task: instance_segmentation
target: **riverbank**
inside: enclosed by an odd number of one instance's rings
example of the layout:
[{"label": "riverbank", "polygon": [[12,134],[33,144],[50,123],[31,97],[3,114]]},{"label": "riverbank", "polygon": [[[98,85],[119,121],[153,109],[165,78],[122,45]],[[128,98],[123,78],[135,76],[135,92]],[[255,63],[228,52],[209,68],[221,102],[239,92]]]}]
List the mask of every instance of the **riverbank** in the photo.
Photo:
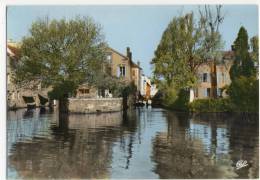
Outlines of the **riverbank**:
[{"label": "riverbank", "polygon": [[243,111],[237,110],[228,98],[220,98],[218,99],[199,99],[195,100],[191,103],[187,103],[179,105],[180,106],[172,105],[167,105],[163,103],[154,105],[151,106],[156,107],[160,107],[169,110],[177,112],[181,112],[199,113],[230,113],[249,114],[254,114],[258,115],[259,113],[259,111]]}]

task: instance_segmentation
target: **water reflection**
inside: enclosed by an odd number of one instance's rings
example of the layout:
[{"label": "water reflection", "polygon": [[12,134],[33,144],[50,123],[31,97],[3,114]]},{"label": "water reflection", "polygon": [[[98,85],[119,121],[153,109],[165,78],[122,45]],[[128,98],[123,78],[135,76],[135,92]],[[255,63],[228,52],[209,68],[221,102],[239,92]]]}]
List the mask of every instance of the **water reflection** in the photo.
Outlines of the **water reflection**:
[{"label": "water reflection", "polygon": [[[143,108],[129,111],[126,115],[120,112],[115,113],[80,115],[59,115],[55,110],[45,109],[39,109],[27,111],[21,110],[8,112],[7,128],[8,142],[8,178],[132,178],[258,178],[258,119],[256,120],[233,114],[211,114],[191,115],[183,113],[175,113],[159,109]],[[239,170],[235,170],[235,164],[239,159],[247,160],[248,166]]]},{"label": "water reflection", "polygon": [[[242,120],[240,115],[232,114],[206,114],[189,116],[186,114],[169,112],[167,117],[168,125],[167,131],[158,133],[154,139],[153,146],[153,153],[152,158],[156,163],[154,171],[159,174],[160,178],[258,178],[258,119],[253,120],[249,123]],[[235,166],[236,162],[241,159],[247,161],[249,165],[236,171]]]},{"label": "water reflection", "polygon": [[[14,167],[19,174],[19,177],[28,178],[110,178],[109,170],[111,162],[113,142],[119,137],[126,132],[131,132],[135,130],[136,123],[133,114],[131,114],[131,121],[127,115],[122,121],[122,113],[106,113],[108,114],[92,115],[59,115],[59,120],[50,126],[50,134],[44,138],[40,138],[31,134],[32,138],[30,142],[21,141],[15,143],[10,151],[9,162],[9,166]],[[130,135],[130,143],[127,145],[129,153],[126,166],[128,166],[131,156],[131,143],[132,139]],[[120,142],[124,143],[123,137]],[[41,116],[42,111],[38,112]]]}]

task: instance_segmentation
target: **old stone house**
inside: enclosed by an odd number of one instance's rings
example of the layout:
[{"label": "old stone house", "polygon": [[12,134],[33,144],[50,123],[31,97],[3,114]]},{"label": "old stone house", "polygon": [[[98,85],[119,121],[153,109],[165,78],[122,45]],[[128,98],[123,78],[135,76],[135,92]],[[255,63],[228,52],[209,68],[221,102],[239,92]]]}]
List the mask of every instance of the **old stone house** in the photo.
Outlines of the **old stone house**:
[{"label": "old stone house", "polygon": [[[111,76],[117,77],[119,78],[127,84],[134,82],[135,86],[137,87],[137,91],[140,91],[141,81],[142,68],[140,67],[140,63],[137,64],[133,62],[132,57],[132,52],[131,52],[129,47],[127,47],[126,51],[126,55],[125,55],[110,47],[109,47],[107,51],[107,61],[109,62],[111,71]],[[77,91],[76,97],[79,98],[86,98],[107,97],[111,97],[113,96],[110,91],[109,89],[104,90],[104,92],[98,90],[94,87],[90,87],[86,84],[82,84],[84,85],[80,85]]]},{"label": "old stone house", "polygon": [[6,79],[7,85],[7,109],[25,108],[29,105],[36,106],[40,106],[40,98],[39,96],[43,97],[47,99],[47,92],[51,89],[42,88],[40,83],[37,84],[33,83],[26,85],[28,86],[21,87],[17,85],[14,81],[14,71],[19,60],[20,56],[20,44],[15,42],[8,41],[7,46],[7,75]]},{"label": "old stone house", "polygon": [[[227,51],[223,53],[223,58],[221,62],[217,63],[216,67],[217,77],[217,96],[220,97],[226,97],[227,95],[224,89],[225,89],[226,86],[230,85],[231,81],[229,73],[231,67],[233,63],[234,55],[233,51]],[[212,93],[211,83],[212,61],[208,61],[208,62],[201,65],[199,67],[197,71],[199,80],[198,84],[194,91],[195,99],[199,99],[206,98],[210,97],[211,91]]]}]

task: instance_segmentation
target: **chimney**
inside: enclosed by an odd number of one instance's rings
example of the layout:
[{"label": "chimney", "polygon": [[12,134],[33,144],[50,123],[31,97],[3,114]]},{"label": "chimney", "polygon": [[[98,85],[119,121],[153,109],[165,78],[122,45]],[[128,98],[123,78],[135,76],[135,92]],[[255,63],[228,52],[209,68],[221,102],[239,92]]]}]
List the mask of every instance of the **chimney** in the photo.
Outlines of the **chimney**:
[{"label": "chimney", "polygon": [[137,64],[140,68],[140,61],[137,61]]},{"label": "chimney", "polygon": [[128,57],[131,62],[132,60],[132,52],[130,51],[130,47],[127,47],[127,57]]}]

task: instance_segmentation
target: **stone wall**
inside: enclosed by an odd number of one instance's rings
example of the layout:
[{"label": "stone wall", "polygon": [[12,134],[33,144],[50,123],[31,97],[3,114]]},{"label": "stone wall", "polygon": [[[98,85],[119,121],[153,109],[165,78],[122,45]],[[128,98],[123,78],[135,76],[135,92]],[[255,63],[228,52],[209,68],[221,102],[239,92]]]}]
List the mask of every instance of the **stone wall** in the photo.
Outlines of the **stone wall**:
[{"label": "stone wall", "polygon": [[68,109],[69,113],[88,113],[107,112],[113,112],[120,111],[124,108],[121,107],[123,106],[122,102],[122,98],[69,98]]},{"label": "stone wall", "polygon": [[[23,96],[29,97],[33,97],[35,104],[37,107],[40,106],[40,101],[38,95],[39,94],[44,97],[47,98],[49,98],[48,97],[47,93],[52,89],[50,88],[42,88],[34,90],[29,88],[17,88],[17,87],[15,84],[11,83],[8,84],[7,85],[7,108],[10,109],[26,108],[27,106],[26,102],[24,101]],[[48,104],[47,102],[46,105]]]}]

